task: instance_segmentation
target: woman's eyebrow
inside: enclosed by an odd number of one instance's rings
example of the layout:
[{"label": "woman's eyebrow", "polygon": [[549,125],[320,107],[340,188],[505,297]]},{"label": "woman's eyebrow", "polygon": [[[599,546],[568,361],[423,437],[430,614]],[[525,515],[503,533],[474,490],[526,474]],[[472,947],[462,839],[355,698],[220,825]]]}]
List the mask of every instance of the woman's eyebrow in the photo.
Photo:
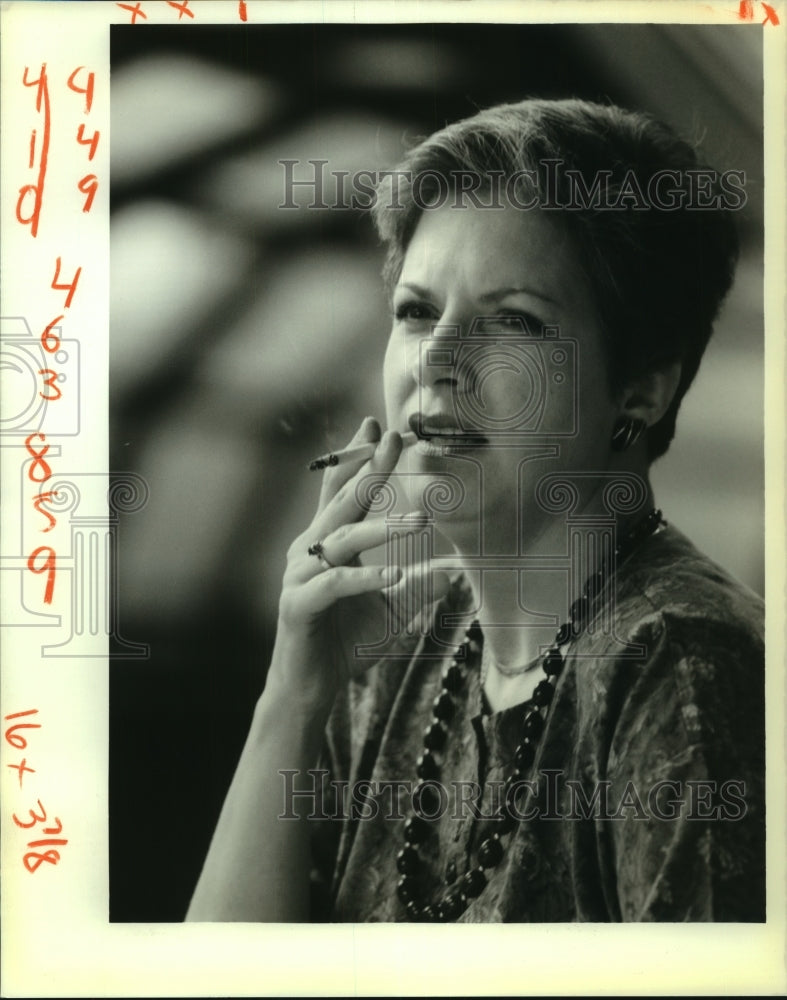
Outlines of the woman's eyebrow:
[{"label": "woman's eyebrow", "polygon": [[[513,294],[526,294],[543,300],[554,306],[559,305],[555,300],[544,294],[528,287],[506,287],[486,292],[479,296],[479,300],[483,302],[494,301],[501,299]],[[401,282],[394,288],[394,292],[400,288],[408,289],[425,298],[429,298],[432,294],[425,287],[413,282]]]},{"label": "woman's eyebrow", "polygon": [[548,296],[531,288],[525,287],[506,287],[486,292],[479,296],[479,301],[493,301],[501,299],[514,294],[526,294],[543,300],[554,306],[559,305],[556,301]]},{"label": "woman's eyebrow", "polygon": [[412,291],[425,298],[429,298],[431,294],[428,289],[413,282],[399,282],[393,289],[394,293],[397,289],[404,288]]}]

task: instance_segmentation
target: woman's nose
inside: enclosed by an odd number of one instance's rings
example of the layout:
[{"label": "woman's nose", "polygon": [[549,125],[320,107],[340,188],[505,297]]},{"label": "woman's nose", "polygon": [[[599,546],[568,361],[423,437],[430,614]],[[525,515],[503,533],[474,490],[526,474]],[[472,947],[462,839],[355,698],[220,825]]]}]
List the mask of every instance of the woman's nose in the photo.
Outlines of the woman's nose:
[{"label": "woman's nose", "polygon": [[416,364],[415,379],[420,386],[432,388],[443,387],[456,391],[460,388],[459,357],[461,338],[461,328],[459,324],[445,322],[441,320],[432,327],[430,336],[420,341]]}]

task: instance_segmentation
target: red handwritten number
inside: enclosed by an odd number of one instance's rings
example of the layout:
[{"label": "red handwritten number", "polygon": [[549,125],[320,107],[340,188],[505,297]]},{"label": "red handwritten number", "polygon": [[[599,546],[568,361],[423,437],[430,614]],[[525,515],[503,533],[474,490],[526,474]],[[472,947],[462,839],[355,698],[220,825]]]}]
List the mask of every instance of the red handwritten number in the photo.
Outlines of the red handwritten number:
[{"label": "red handwritten number", "polygon": [[65,316],[61,314],[49,323],[41,335],[41,343],[45,351],[49,353],[54,353],[59,349],[61,341],[59,336],[51,331]]},{"label": "red handwritten number", "polygon": [[26,66],[23,73],[23,85],[29,87],[37,86],[38,90],[36,96],[36,111],[41,112],[42,102],[46,108],[48,97],[48,80],[46,72],[46,63],[42,63],[39,78],[35,80],[28,80],[28,75],[29,67]]},{"label": "red handwritten number", "polygon": [[246,4],[245,0],[239,0],[239,7],[238,11],[240,20],[246,23],[247,19],[247,13]]},{"label": "red handwritten number", "polygon": [[764,8],[766,15],[763,24],[771,23],[775,26],[778,26],[780,22],[775,10],[772,6],[762,1],[762,7]]},{"label": "red handwritten number", "polygon": [[[59,817],[55,817],[55,825],[44,828],[42,832],[49,836],[28,842],[27,846],[31,848],[62,846],[68,843],[68,839],[51,836],[62,832],[62,822]],[[45,861],[56,865],[60,858],[58,850],[51,849],[42,853],[38,851],[29,851],[23,856],[23,861],[28,871],[33,872]],[[44,817],[36,816],[31,809],[30,813],[34,818],[33,822],[45,821],[45,809],[39,799],[38,803],[43,813]],[[21,826],[30,827],[33,823],[23,824],[14,816],[14,820]],[[31,864],[31,858],[35,863]]]},{"label": "red handwritten number", "polygon": [[27,740],[22,735],[17,735],[16,731],[20,729],[41,728],[40,724],[28,723],[19,723],[8,728],[5,733],[5,738],[8,743],[17,749],[25,749],[27,746]]},{"label": "red handwritten number", "polygon": [[80,180],[77,186],[79,190],[87,196],[83,208],[83,213],[87,213],[90,211],[98,186],[97,176],[94,174],[88,174]]},{"label": "red handwritten number", "polygon": [[[78,86],[75,82],[77,76],[85,67],[81,66],[74,70],[68,80],[68,87],[76,92],[85,94],[86,99],[85,108],[86,115],[90,112],[92,105],[95,77],[94,72],[89,72],[87,76],[87,82],[84,87]],[[77,186],[80,191],[87,196],[83,208],[84,214],[90,211],[98,186],[98,181],[95,174],[87,174],[79,181]],[[92,160],[95,153],[100,133],[96,130],[88,141],[84,139],[84,124],[80,124],[77,134],[77,141],[90,147],[89,160]]]},{"label": "red handwritten number", "polygon": [[[48,850],[44,853],[36,852],[28,852],[24,855],[23,860],[26,869],[31,873],[35,872],[44,861],[56,865],[60,859],[60,853],[56,850]],[[35,860],[31,863],[30,858]]]},{"label": "red handwritten number", "polygon": [[56,518],[48,511],[41,506],[44,502],[49,501],[53,498],[58,496],[58,491],[55,490],[42,493],[33,498],[34,508],[48,519],[50,523],[46,528],[40,529],[45,533],[51,530],[56,525]]},{"label": "red handwritten number", "polygon": [[[27,563],[28,569],[37,574],[47,572],[47,582],[44,597],[44,604],[52,604],[56,572],[56,555],[54,550],[48,546],[39,546],[28,558]],[[42,565],[37,567],[35,563],[36,558],[43,553],[47,553],[45,561]]]},{"label": "red handwritten number", "polygon": [[[62,833],[62,820],[56,816],[52,825],[43,828],[40,832],[47,836],[27,842],[27,848],[51,848],[45,851],[32,850],[23,854],[23,862],[26,869],[31,873],[35,872],[42,863],[57,864],[60,859],[60,853],[53,847],[67,845],[68,839],[56,836]],[[5,730],[4,737],[9,744],[17,749],[24,749],[28,744],[24,736],[17,734],[16,730],[28,728],[41,728],[40,724],[29,722],[16,722]],[[41,800],[37,798],[38,811],[29,808],[30,822],[23,821],[14,813],[11,817],[17,826],[23,829],[29,829],[40,823],[47,822],[47,812]],[[20,789],[22,785],[23,773],[36,773],[34,769],[26,766],[26,757],[18,764],[8,764],[7,766],[18,770]],[[37,708],[6,714],[4,720],[9,721],[39,714]]]},{"label": "red handwritten number", "polygon": [[54,395],[47,394],[39,391],[39,395],[44,399],[48,401],[55,401],[61,398],[62,392],[55,383],[58,377],[58,373],[50,369],[40,369],[37,373],[48,376],[44,380],[44,385],[52,389],[58,394]]},{"label": "red handwritten number", "polygon": [[84,123],[81,123],[78,128],[77,133],[77,142],[80,144],[89,146],[90,150],[88,158],[91,162],[95,154],[100,136],[100,132],[98,130],[94,131],[93,135],[88,139],[85,138],[85,128]]},{"label": "red handwritten number", "polygon": [[[46,482],[51,476],[51,468],[44,458],[48,451],[50,446],[46,443],[42,449],[35,449],[31,443],[33,438],[40,438],[42,442],[46,441],[45,435],[35,432],[27,437],[25,441],[25,445],[28,452],[34,460],[28,471],[28,478],[32,481],[38,483]],[[40,479],[36,474],[36,469],[40,469],[43,474]]]},{"label": "red handwritten number", "polygon": [[15,824],[22,828],[30,828],[38,822],[42,822],[46,821],[46,811],[40,799],[36,800],[41,811],[41,815],[36,814],[34,810],[30,808],[29,813],[31,817],[31,822],[22,822],[15,814],[12,814],[12,818]]},{"label": "red handwritten number", "polygon": [[[30,225],[31,237],[37,237],[41,211],[43,203],[44,187],[47,165],[51,126],[50,107],[46,69],[46,63],[42,63],[39,78],[35,80],[28,80],[29,67],[25,67],[22,80],[24,87],[38,87],[36,98],[36,111],[40,112],[43,106],[44,121],[43,128],[43,135],[37,182],[33,184],[27,184],[20,188],[15,211],[17,221],[23,225]],[[23,206],[30,193],[33,193],[33,207],[28,215],[23,214]],[[35,138],[31,137],[31,158],[34,151]]]},{"label": "red handwritten number", "polygon": [[[41,728],[41,724],[26,722],[24,723],[16,723],[8,728],[4,733],[4,737],[9,744],[16,749],[26,749],[27,745],[27,741],[24,736],[17,735],[16,731],[20,729]],[[32,709],[9,714],[4,717],[5,721],[28,716],[38,714],[38,709]]]},{"label": "red handwritten number", "polygon": [[68,294],[65,301],[65,308],[69,308],[77,287],[82,268],[78,267],[70,284],[58,284],[58,280],[60,276],[61,258],[57,256],[56,261],[56,271],[51,286],[52,290],[68,290]]},{"label": "red handwritten number", "polygon": [[93,97],[95,77],[95,72],[88,72],[86,85],[83,88],[75,84],[75,79],[81,70],[86,69],[83,65],[74,70],[68,79],[67,85],[73,92],[84,94],[86,99],[85,104],[85,114],[89,114],[91,109]]},{"label": "red handwritten number", "polygon": [[[47,578],[43,601],[47,604],[52,604],[56,573],[56,553],[50,546],[40,546],[31,553],[27,560],[27,566],[30,571],[37,574],[46,573]],[[30,480],[37,483],[46,482],[52,475],[51,468],[45,458],[50,446],[46,442],[45,435],[37,432],[28,436],[25,442],[26,448],[33,459],[27,474]],[[43,443],[43,448],[35,448],[32,443],[36,437]],[[42,565],[35,563],[39,556],[44,556],[44,561]]]}]

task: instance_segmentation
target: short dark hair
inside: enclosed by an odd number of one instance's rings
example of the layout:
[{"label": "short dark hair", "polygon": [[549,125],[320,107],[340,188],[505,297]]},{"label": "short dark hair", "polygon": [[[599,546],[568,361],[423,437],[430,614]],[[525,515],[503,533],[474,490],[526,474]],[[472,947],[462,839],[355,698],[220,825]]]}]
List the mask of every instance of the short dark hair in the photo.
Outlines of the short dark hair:
[{"label": "short dark hair", "polygon": [[[422,198],[414,197],[411,178],[436,174],[449,179],[460,171],[491,179],[494,173],[507,177],[527,172],[536,208],[546,209],[572,232],[605,335],[609,391],[617,394],[628,380],[664,364],[681,361],[682,375],[668,412],[647,432],[650,461],[665,453],[673,436],[679,404],[694,378],[722,302],[732,283],[739,245],[731,211],[746,201],[725,199],[718,174],[702,166],[695,148],[648,114],[575,99],[559,100],[528,99],[518,103],[498,105],[448,126],[417,144],[380,186],[372,210],[377,230],[389,246],[384,273],[390,286],[399,278],[405,252],[424,208],[423,195],[429,185],[418,184]],[[679,204],[639,203],[655,177],[671,171]],[[605,200],[596,204],[586,195],[600,176],[605,179]],[[704,174],[702,206],[692,201],[697,175]],[[576,175],[580,175],[586,196],[576,204]]]}]

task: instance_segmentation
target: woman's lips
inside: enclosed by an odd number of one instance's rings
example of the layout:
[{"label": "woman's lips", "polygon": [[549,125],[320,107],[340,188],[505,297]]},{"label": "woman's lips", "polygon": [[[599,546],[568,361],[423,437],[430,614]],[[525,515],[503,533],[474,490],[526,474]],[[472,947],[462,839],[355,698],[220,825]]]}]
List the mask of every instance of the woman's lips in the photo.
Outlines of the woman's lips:
[{"label": "woman's lips", "polygon": [[472,446],[477,447],[488,443],[488,439],[480,432],[460,427],[452,416],[444,414],[425,415],[420,413],[414,413],[408,419],[408,423],[411,429],[421,441],[432,442],[444,446]]}]

